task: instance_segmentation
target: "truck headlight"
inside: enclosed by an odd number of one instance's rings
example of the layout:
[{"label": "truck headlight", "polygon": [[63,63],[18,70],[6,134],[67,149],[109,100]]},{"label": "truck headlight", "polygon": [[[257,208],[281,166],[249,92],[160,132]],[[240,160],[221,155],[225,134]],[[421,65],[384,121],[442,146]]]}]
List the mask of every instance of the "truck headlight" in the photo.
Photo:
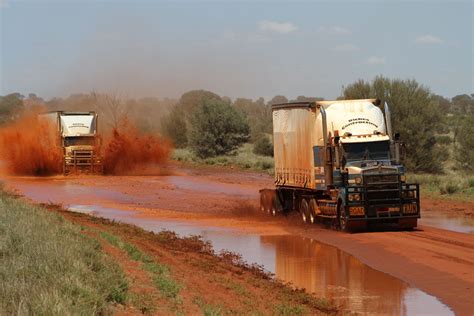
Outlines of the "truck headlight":
[{"label": "truck headlight", "polygon": [[348,196],[348,200],[351,201],[359,201],[360,199],[360,194],[356,193],[358,194],[349,194]]},{"label": "truck headlight", "polygon": [[358,185],[359,185],[363,182],[362,181],[361,177],[356,177],[355,179],[355,183]]},{"label": "truck headlight", "polygon": [[405,175],[401,175],[400,178],[401,182],[406,182],[406,176]]}]

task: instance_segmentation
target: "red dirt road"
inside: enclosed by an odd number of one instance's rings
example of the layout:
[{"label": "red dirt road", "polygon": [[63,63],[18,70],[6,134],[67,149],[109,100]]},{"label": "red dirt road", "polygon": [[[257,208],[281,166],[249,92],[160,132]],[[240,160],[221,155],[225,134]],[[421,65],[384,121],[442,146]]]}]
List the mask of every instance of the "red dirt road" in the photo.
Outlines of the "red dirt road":
[{"label": "red dirt road", "polygon": [[[272,176],[262,174],[224,169],[189,169],[173,166],[166,170],[167,176],[69,177],[59,177],[43,179],[5,178],[8,188],[13,189],[38,202],[62,203],[66,205],[99,205],[106,207],[141,211],[143,217],[150,217],[196,221],[206,225],[215,226],[236,227],[242,230],[265,235],[292,234],[311,238],[335,246],[352,255],[371,267],[389,274],[438,298],[452,309],[457,315],[474,315],[474,234],[461,233],[422,225],[415,231],[392,231],[349,234],[338,232],[315,225],[303,225],[296,216],[270,218],[258,213],[258,189],[273,186]],[[473,213],[474,204],[457,202],[431,201],[422,200],[422,212],[444,212],[455,209],[463,217]]]}]

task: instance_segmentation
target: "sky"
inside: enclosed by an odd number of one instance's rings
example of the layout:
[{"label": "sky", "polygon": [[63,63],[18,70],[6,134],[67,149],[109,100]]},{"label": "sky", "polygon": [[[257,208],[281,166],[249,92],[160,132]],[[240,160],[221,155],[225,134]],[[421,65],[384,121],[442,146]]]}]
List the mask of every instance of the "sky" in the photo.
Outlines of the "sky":
[{"label": "sky", "polygon": [[342,88],[358,79],[372,80],[377,74],[391,78],[414,79],[438,94],[449,97],[465,93],[474,93],[473,36],[473,1],[207,1],[146,1],[140,0],[104,1],[88,1],[0,0],[0,96],[16,91],[23,94],[34,93],[44,98],[65,97],[74,93],[103,92],[128,97],[177,97],[191,89],[207,89],[224,96],[254,98],[284,95],[292,99],[299,95],[335,98],[341,94]]}]

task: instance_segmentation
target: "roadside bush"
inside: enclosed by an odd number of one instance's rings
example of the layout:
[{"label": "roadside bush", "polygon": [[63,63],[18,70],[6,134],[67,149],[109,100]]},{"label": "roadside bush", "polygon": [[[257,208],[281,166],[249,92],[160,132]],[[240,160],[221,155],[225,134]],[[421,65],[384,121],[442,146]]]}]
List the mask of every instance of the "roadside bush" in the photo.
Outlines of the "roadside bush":
[{"label": "roadside bush", "polygon": [[167,137],[172,140],[175,147],[178,148],[184,148],[187,144],[187,128],[184,111],[180,108],[178,106],[174,106],[168,115],[162,118],[161,122],[163,134]]},{"label": "roadside bush", "polygon": [[460,124],[459,133],[457,134],[457,138],[456,159],[458,163],[460,169],[470,172],[474,172],[474,113],[468,113],[465,118],[461,120]]},{"label": "roadside bush", "polygon": [[204,90],[193,90],[183,94],[176,105],[171,110],[168,115],[164,117],[161,121],[162,130],[163,134],[172,140],[176,148],[185,148],[189,143],[188,135],[189,129],[190,119],[194,116],[194,112],[205,102],[211,100],[221,100],[220,96],[212,92]]},{"label": "roadside bush", "polygon": [[188,137],[191,149],[200,158],[205,158],[228,154],[235,150],[249,138],[249,126],[243,115],[237,111],[227,102],[218,100],[207,100],[200,106],[195,111],[194,115],[191,119],[190,130]]},{"label": "roadside bush", "polygon": [[446,145],[450,145],[452,142],[452,138],[450,136],[446,135],[440,135],[436,136],[436,142],[439,144]]},{"label": "roadside bush", "polygon": [[474,178],[469,178],[468,183],[469,188],[474,188]]},{"label": "roadside bush", "polygon": [[441,194],[453,194],[461,190],[461,186],[459,184],[452,182],[448,182],[443,184],[442,184],[439,189]]},{"label": "roadside bush", "polygon": [[273,158],[274,152],[273,145],[265,134],[256,141],[254,145],[253,152],[258,155],[267,156],[272,156]]}]

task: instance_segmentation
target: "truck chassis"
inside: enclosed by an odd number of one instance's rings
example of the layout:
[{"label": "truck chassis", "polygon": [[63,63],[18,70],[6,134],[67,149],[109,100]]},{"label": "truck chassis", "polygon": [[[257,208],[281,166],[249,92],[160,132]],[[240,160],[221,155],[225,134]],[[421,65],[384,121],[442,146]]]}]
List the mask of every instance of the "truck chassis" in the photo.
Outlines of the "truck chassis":
[{"label": "truck chassis", "polygon": [[103,174],[103,165],[100,156],[94,155],[94,151],[90,150],[74,150],[72,155],[68,156],[64,155],[63,162],[63,174],[67,175],[71,173]]},{"label": "truck chassis", "polygon": [[[339,188],[335,187],[328,190],[315,190],[284,186],[278,186],[274,189],[266,189],[260,190],[260,210],[275,216],[280,213],[287,214],[292,211],[298,211],[302,219],[305,223],[331,222],[333,226],[345,231],[365,230],[370,223],[390,223],[397,224],[400,229],[412,229],[417,226],[417,220],[420,216],[419,184],[409,184],[401,182],[398,174],[388,175],[384,173],[384,177],[391,176],[394,181],[390,182],[377,182],[379,176],[369,175],[364,177],[364,185],[352,185]],[[356,200],[349,200],[349,194],[357,194],[361,197]]]}]

